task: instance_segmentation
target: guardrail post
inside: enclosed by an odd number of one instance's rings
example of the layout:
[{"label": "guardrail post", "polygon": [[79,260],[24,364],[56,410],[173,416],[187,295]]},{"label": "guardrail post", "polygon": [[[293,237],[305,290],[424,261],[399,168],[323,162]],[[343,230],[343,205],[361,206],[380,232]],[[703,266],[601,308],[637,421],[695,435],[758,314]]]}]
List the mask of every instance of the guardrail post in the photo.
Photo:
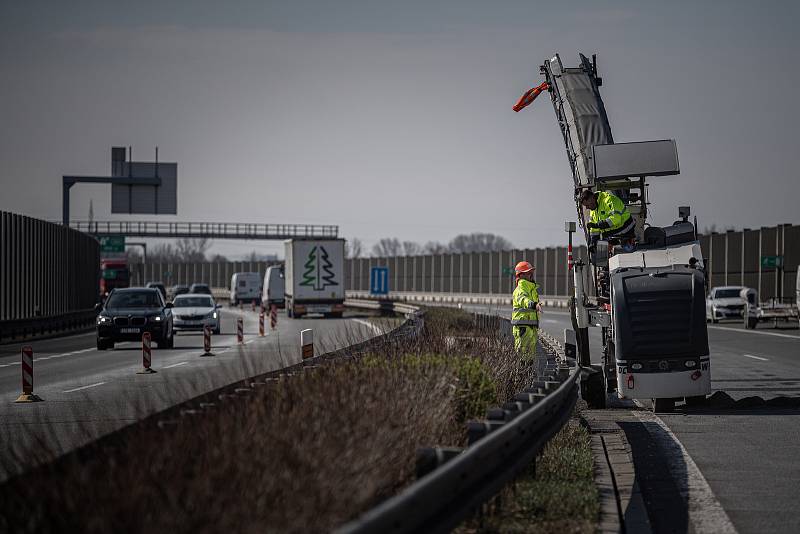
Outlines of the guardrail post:
[{"label": "guardrail post", "polygon": [[433,471],[461,453],[463,449],[451,447],[426,447],[417,449],[416,466],[416,478],[418,479]]}]

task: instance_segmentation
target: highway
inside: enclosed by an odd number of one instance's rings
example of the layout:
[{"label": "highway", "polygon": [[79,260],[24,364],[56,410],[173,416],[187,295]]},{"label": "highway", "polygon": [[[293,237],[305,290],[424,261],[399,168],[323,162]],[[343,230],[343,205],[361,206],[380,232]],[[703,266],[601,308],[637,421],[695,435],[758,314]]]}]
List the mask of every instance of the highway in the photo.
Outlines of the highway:
[{"label": "highway", "polygon": [[[348,312],[343,319],[302,318],[289,320],[281,311],[276,330],[258,338],[258,314],[248,310],[222,308],[222,335],[212,337],[213,357],[202,357],[203,334],[185,333],[175,337],[175,348],[170,350],[153,348],[153,367],[158,373],[146,375],[136,374],[142,367],[141,343],[119,343],[114,350],[96,351],[94,332],[27,343],[35,349],[34,390],[45,402],[25,404],[13,402],[21,392],[20,344],[0,345],[0,423],[0,481],[21,469],[64,453],[146,416],[201,394],[252,376],[300,362],[299,330],[313,328],[317,353],[334,350],[377,335],[388,325],[384,321],[372,322],[362,313]],[[244,318],[245,344],[236,345],[235,321],[240,316]]]}]

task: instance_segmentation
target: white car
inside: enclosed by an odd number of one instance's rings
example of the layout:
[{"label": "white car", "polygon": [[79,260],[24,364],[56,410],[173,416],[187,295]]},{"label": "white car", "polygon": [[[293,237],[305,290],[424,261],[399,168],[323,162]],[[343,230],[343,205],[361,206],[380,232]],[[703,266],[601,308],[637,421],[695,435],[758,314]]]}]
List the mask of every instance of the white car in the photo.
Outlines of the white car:
[{"label": "white car", "polygon": [[177,296],[173,301],[172,316],[173,314],[173,329],[176,331],[202,331],[206,325],[210,326],[214,334],[220,334],[221,326],[221,317],[220,306],[216,304],[213,298],[209,295],[188,293]]},{"label": "white car", "polygon": [[723,286],[712,288],[706,300],[706,320],[716,323],[722,319],[733,319],[742,320],[745,306],[745,301],[741,296],[741,291],[746,288],[742,286]]}]

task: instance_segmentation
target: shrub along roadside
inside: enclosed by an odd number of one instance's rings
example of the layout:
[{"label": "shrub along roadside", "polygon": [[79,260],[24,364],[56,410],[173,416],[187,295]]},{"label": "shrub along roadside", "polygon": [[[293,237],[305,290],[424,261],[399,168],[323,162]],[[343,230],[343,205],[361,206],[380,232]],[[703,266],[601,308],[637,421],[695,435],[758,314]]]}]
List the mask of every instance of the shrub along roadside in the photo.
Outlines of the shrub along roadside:
[{"label": "shrub along roadside", "polygon": [[465,444],[464,419],[482,415],[489,404],[502,403],[531,380],[531,369],[521,364],[507,343],[498,338],[484,337],[465,344],[453,343],[452,337],[470,335],[471,315],[449,309],[444,318],[434,314],[418,339],[389,342],[365,356],[354,355],[253,388],[250,393],[182,418],[177,425],[164,430],[151,426],[129,429],[124,440],[71,454],[54,463],[11,480],[0,487],[0,531],[29,532],[216,532],[227,530],[242,532],[325,532],[354,517],[412,481],[417,447]]},{"label": "shrub along roadside", "polygon": [[599,499],[593,476],[593,460],[588,432],[574,417],[547,445],[537,457],[535,469],[531,466],[518,480],[505,488],[486,508],[486,513],[463,523],[455,532],[459,534],[486,533],[527,534],[559,532],[564,533],[593,533],[599,516]]}]

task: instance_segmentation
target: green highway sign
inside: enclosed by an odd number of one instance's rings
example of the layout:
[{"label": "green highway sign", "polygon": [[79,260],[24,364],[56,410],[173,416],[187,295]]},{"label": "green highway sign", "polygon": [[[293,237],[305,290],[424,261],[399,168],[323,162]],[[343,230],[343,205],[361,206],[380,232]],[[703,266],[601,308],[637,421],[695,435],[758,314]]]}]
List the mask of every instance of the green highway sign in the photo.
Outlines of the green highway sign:
[{"label": "green highway sign", "polygon": [[108,236],[99,238],[100,248],[101,253],[121,253],[125,251],[125,236]]},{"label": "green highway sign", "polygon": [[505,276],[513,276],[514,274],[514,268],[512,267],[503,267],[502,271],[502,275]]},{"label": "green highway sign", "polygon": [[783,265],[783,256],[761,256],[761,268],[781,268]]}]

